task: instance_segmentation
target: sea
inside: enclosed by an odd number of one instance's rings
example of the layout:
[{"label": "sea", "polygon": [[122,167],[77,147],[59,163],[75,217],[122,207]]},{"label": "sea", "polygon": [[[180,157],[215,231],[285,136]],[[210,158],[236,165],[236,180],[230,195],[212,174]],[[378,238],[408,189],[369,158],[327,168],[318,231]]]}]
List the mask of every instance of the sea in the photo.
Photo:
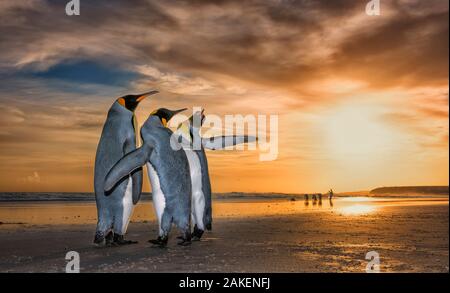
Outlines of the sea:
[{"label": "sea", "polygon": [[[95,198],[94,193],[59,192],[0,192],[0,202],[53,202],[94,202]],[[288,200],[295,201],[304,199],[304,194],[268,193],[255,193],[233,192],[227,193],[214,193],[212,196],[213,200]],[[436,194],[394,194],[372,195],[369,193],[340,193],[335,195],[335,197],[371,197],[394,198],[448,198],[448,195]],[[141,200],[147,201],[151,201],[152,199],[151,193],[144,192],[141,197]],[[323,194],[323,199],[327,199],[328,194]]]},{"label": "sea", "polygon": [[[49,202],[53,201],[62,202],[66,201],[71,202],[95,202],[95,197],[94,193],[85,193],[63,192],[0,192],[0,202]],[[231,192],[229,193],[214,193],[211,197],[215,200],[234,200],[246,199],[253,200],[271,200],[275,199],[286,200],[298,200],[303,199],[303,194],[262,193],[253,193]],[[151,193],[143,193],[140,200],[151,201],[152,198]]]}]

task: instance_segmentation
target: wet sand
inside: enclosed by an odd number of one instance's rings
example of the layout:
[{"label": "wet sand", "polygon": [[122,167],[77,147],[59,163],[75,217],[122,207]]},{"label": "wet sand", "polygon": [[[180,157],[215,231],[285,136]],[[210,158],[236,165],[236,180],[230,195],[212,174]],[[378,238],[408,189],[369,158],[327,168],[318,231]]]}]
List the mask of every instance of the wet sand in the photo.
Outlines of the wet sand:
[{"label": "wet sand", "polygon": [[167,249],[154,248],[146,241],[156,236],[157,227],[150,202],[142,202],[136,208],[127,235],[128,239],[139,240],[138,244],[123,247],[95,248],[92,243],[96,219],[95,203],[42,202],[38,203],[0,203],[0,272],[64,272],[66,264],[65,256],[68,251],[77,251],[80,255],[81,272],[365,272],[367,251],[377,251],[380,256],[381,272],[449,272],[448,239],[448,198],[442,199],[395,199],[353,197],[334,199],[332,204],[327,200],[306,205],[304,201],[272,200],[221,200],[214,203],[214,216],[213,231],[205,234],[201,241],[186,247],[176,246],[178,232],[174,227]]}]

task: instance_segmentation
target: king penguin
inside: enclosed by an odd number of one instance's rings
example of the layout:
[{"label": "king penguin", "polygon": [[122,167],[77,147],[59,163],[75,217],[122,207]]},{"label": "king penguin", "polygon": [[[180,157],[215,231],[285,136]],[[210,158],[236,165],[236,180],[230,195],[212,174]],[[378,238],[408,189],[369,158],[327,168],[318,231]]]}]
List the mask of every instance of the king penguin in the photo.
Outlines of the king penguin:
[{"label": "king penguin", "polygon": [[124,235],[126,231],[132,212],[134,206],[138,201],[140,197],[142,186],[142,169],[136,170],[132,175],[125,178],[107,193],[104,192],[104,182],[106,174],[118,160],[128,153],[136,149],[137,140],[135,133],[137,129],[137,123],[134,112],[139,103],[144,99],[149,96],[157,93],[157,91],[152,91],[141,94],[135,95],[127,95],[119,98],[114,102],[109,111],[103,129],[97,149],[95,161],[94,180],[95,195],[97,207],[98,219],[94,243],[98,244],[113,245],[120,245],[136,243],[136,242],[124,240]]},{"label": "king penguin", "polygon": [[144,165],[147,165],[148,173],[152,188],[152,192],[153,204],[159,225],[158,238],[150,241],[153,244],[163,247],[167,245],[169,233],[173,222],[183,233],[182,241],[177,244],[188,246],[191,242],[190,220],[191,206],[191,184],[189,166],[188,160],[184,151],[180,146],[172,147],[173,143],[179,143],[174,139],[173,132],[167,127],[167,122],[176,114],[187,109],[172,111],[162,108],[151,113],[149,117],[141,129],[142,146],[119,160],[109,172],[105,180],[105,190],[108,191],[120,181],[134,172]]},{"label": "king penguin", "polygon": [[242,143],[257,141],[257,138],[252,136],[237,135],[233,136],[223,136],[207,138],[201,138],[200,134],[200,130],[205,119],[204,110],[196,112],[187,120],[179,125],[175,133],[178,139],[186,153],[189,162],[192,190],[191,198],[192,205],[191,209],[192,217],[193,231],[191,236],[193,240],[200,240],[206,228],[208,230],[212,230],[212,210],[211,187],[208,165],[205,149],[216,150]]}]

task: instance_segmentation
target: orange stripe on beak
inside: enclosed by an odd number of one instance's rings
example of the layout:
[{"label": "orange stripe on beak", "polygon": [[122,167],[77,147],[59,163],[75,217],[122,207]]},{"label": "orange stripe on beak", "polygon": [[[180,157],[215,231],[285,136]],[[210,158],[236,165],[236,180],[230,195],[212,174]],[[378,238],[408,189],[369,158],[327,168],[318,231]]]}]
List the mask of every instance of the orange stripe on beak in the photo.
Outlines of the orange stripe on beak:
[{"label": "orange stripe on beak", "polygon": [[137,99],[137,102],[140,102],[147,97],[154,94],[159,93],[158,91],[151,91],[140,95]]}]

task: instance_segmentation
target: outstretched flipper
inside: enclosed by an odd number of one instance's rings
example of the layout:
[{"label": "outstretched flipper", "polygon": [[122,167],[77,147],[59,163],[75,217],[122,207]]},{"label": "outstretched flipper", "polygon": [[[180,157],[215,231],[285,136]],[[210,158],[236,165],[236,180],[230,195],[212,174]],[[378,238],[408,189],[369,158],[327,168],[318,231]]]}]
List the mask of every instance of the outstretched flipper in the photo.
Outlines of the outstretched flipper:
[{"label": "outstretched flipper", "polygon": [[120,180],[131,173],[135,170],[143,166],[148,160],[152,150],[149,146],[143,145],[143,146],[129,153],[118,161],[112,168],[108,173],[105,179],[104,189],[107,191],[111,190]]},{"label": "outstretched flipper", "polygon": [[239,144],[257,141],[257,137],[251,136],[246,136],[242,135],[240,136],[222,136],[207,138],[202,138],[202,143],[204,148],[207,149],[214,150],[218,150],[223,149],[227,147],[232,146]]}]

